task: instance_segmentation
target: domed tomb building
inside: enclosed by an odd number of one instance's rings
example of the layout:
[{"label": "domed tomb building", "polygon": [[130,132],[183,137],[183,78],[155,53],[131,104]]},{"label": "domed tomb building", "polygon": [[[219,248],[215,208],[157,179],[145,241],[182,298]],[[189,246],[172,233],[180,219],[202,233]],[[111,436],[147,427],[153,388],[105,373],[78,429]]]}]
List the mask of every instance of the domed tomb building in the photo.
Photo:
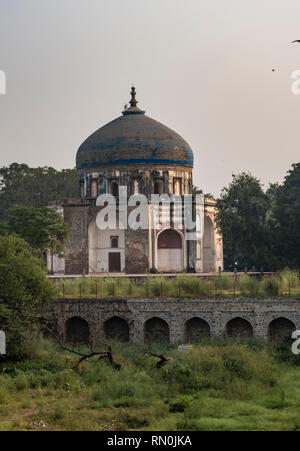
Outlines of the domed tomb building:
[{"label": "domed tomb building", "polygon": [[[203,206],[203,233],[194,240],[187,240],[187,231],[185,226],[179,227],[173,219],[175,203],[171,201],[171,220],[166,226],[163,213],[165,208],[162,204],[158,211],[158,222],[154,221],[152,195],[181,195],[192,194],[193,184],[192,176],[193,164],[193,153],[188,143],[178,134],[159,122],[149,117],[137,105],[135,88],[132,88],[130,106],[124,110],[121,116],[97,130],[79,146],[76,158],[76,166],[78,171],[79,191],[79,199],[69,199],[64,205],[64,217],[72,229],[72,236],[66,241],[65,274],[125,273],[136,274],[155,272],[169,273],[180,272],[214,272],[223,267],[223,259],[222,240],[215,226],[215,203],[207,200]],[[124,213],[125,201],[133,195],[144,195],[147,200],[147,227],[135,229],[125,225],[124,214],[128,216],[139,204],[129,202],[126,213]],[[116,201],[116,219],[114,228],[99,228],[98,215],[107,205],[100,201],[103,194],[111,194]],[[120,187],[127,187],[127,196],[120,198]],[[196,209],[194,205],[194,217]]]}]

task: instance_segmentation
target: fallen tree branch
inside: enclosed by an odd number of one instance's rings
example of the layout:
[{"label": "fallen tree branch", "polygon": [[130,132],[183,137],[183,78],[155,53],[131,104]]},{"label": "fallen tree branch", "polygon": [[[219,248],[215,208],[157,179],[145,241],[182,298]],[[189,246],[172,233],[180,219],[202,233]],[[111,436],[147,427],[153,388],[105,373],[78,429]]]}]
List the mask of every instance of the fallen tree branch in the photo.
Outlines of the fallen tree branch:
[{"label": "fallen tree branch", "polygon": [[62,349],[80,356],[85,358],[86,354],[84,354],[74,350],[74,349],[67,348],[61,341],[58,335],[56,335],[52,329],[50,329],[46,324],[44,327],[56,340]]},{"label": "fallen tree branch", "polygon": [[74,369],[77,369],[80,364],[81,363],[85,360],[86,360],[92,357],[101,355],[102,358],[108,357],[106,356],[107,352],[103,351],[105,352],[100,351],[102,352],[93,352],[89,354],[83,355],[76,364],[75,363]]},{"label": "fallen tree branch", "polygon": [[149,352],[149,356],[150,355],[159,359],[159,360],[155,365],[157,369],[159,369],[164,366],[170,361],[172,360],[172,359],[161,354],[155,354],[151,352]]},{"label": "fallen tree branch", "polygon": [[115,370],[119,371],[121,369],[121,365],[115,362],[113,358],[112,353],[111,346],[109,346],[107,353],[107,357],[111,365]]},{"label": "fallen tree branch", "polygon": [[95,356],[99,356],[99,360],[106,358],[107,358],[109,362],[114,369],[118,371],[121,369],[121,365],[115,362],[113,357],[112,355],[112,351],[110,345],[107,351],[94,351],[93,348],[92,343],[90,343],[91,354],[84,354],[67,347],[64,345],[58,335],[56,335],[52,329],[51,329],[46,325],[45,324],[45,329],[55,338],[57,342],[63,350],[73,353],[81,357],[75,365],[73,369],[77,369],[78,367],[82,362]]}]

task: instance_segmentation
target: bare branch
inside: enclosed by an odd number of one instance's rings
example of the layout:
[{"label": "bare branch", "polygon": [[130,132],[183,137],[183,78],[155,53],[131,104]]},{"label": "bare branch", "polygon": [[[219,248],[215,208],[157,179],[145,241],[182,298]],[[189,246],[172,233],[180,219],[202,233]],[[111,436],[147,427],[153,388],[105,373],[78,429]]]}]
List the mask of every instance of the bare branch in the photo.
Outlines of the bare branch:
[{"label": "bare branch", "polygon": [[115,362],[113,358],[112,353],[111,347],[109,347],[107,351],[95,351],[94,352],[92,343],[90,343],[91,354],[84,354],[67,347],[63,344],[60,338],[56,335],[52,329],[51,329],[46,325],[43,327],[55,338],[62,349],[75,354],[81,357],[75,365],[73,369],[77,369],[80,364],[81,363],[86,360],[95,356],[99,356],[99,360],[104,359],[102,358],[107,358],[109,362],[114,369],[118,371],[121,369],[121,365]]},{"label": "bare branch", "polygon": [[58,343],[61,347],[63,349],[67,351],[83,357],[87,355],[82,353],[81,353],[74,350],[66,347],[61,341],[59,337],[54,333],[52,329],[51,329],[46,325],[43,327],[56,339]]},{"label": "bare branch", "polygon": [[157,354],[150,352],[149,351],[149,355],[150,355],[159,359],[160,359],[156,364],[156,368],[159,369],[165,365],[170,361],[172,360],[172,359],[161,354]]}]

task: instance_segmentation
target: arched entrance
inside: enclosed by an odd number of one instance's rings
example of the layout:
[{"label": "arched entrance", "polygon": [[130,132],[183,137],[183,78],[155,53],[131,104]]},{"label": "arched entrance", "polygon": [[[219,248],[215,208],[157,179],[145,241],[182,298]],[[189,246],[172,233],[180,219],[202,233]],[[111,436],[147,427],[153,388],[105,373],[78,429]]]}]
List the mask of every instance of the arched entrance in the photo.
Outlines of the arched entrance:
[{"label": "arched entrance", "polygon": [[208,216],[204,216],[204,225],[203,248],[203,271],[207,273],[211,272],[215,272],[216,268],[215,259],[215,233],[213,224],[211,218]]},{"label": "arched entrance", "polygon": [[163,181],[161,180],[156,180],[154,183],[154,194],[159,194],[159,195],[163,194]]},{"label": "arched entrance", "polygon": [[152,342],[161,343],[169,343],[169,327],[167,323],[167,322],[162,319],[157,317],[153,317],[145,322],[144,329],[144,339],[145,343],[154,343]]},{"label": "arched entrance", "polygon": [[245,320],[246,319],[239,317],[237,317],[232,319],[227,323],[226,328],[226,335],[233,338],[242,337],[253,337],[253,330],[252,326],[249,321]]},{"label": "arched entrance", "polygon": [[270,322],[268,329],[268,337],[270,342],[275,345],[278,345],[283,341],[287,334],[291,332],[296,330],[296,326],[295,325],[292,321],[288,319],[283,317],[279,317]]},{"label": "arched entrance", "polygon": [[211,336],[209,324],[204,320],[200,318],[195,317],[188,320],[185,324],[185,333],[184,335],[185,343],[195,343],[200,342],[203,338]]},{"label": "arched entrance", "polygon": [[119,317],[115,316],[106,321],[104,324],[105,339],[114,340],[122,342],[128,342],[129,340],[129,327],[127,322],[123,319]]},{"label": "arched entrance", "polygon": [[116,181],[112,181],[110,185],[110,192],[114,197],[118,197],[119,195],[119,186],[117,182]]},{"label": "arched entrance", "polygon": [[72,343],[74,345],[84,344],[88,344],[89,342],[89,327],[87,321],[77,316],[68,319],[66,323],[66,340],[68,343]]},{"label": "arched entrance", "polygon": [[182,237],[178,231],[172,229],[168,229],[161,232],[158,236],[157,242],[158,262],[157,267],[158,271],[163,272],[182,272],[184,268],[183,249],[183,242]]}]

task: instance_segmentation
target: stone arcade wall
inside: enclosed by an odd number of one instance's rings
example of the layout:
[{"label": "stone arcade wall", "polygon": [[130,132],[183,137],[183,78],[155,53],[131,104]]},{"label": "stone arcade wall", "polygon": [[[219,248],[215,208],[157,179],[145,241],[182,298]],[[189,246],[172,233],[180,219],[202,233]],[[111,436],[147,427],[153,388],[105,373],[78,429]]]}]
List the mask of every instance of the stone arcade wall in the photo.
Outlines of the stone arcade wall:
[{"label": "stone arcade wall", "polygon": [[[226,334],[233,335],[246,335],[253,331],[253,336],[258,338],[267,339],[271,336],[281,336],[284,332],[284,327],[290,330],[289,324],[300,330],[300,300],[290,299],[276,300],[272,299],[258,300],[253,299],[233,300],[228,299],[224,300],[158,299],[69,299],[67,300],[54,300],[51,306],[52,322],[59,334],[66,340],[68,326],[74,317],[85,320],[88,325],[90,340],[94,343],[99,342],[107,337],[112,338],[118,329],[118,321],[120,321],[120,337],[115,337],[125,341],[138,342],[144,342],[152,332],[152,339],[163,337],[168,337],[171,343],[181,343],[189,341],[192,336],[198,337],[209,334],[213,337],[221,337]],[[270,323],[275,324],[271,332]],[[111,323],[113,328],[109,329]],[[203,321],[195,320],[197,318]]]}]

